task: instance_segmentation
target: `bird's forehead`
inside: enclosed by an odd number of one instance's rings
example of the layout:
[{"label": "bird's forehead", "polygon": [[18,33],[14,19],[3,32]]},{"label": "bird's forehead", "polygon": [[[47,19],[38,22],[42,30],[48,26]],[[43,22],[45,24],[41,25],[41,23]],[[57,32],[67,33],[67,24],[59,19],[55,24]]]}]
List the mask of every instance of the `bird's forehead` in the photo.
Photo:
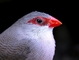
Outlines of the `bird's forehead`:
[{"label": "bird's forehead", "polygon": [[39,16],[46,18],[50,18],[52,16],[48,14],[43,12],[33,11],[35,12],[32,12],[24,16],[19,20],[21,21],[25,20],[23,21],[26,22],[30,20]]},{"label": "bird's forehead", "polygon": [[34,17],[41,16],[47,18],[51,17],[50,16],[50,15],[43,12],[37,12],[37,11],[29,13],[30,17],[34,18],[33,17],[36,18]]}]

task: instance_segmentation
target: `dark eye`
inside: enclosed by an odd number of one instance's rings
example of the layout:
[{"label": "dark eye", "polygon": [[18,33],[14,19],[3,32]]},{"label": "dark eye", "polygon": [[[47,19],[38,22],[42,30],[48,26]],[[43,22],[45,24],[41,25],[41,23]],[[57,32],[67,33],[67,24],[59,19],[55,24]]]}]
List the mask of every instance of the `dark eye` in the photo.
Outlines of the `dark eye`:
[{"label": "dark eye", "polygon": [[42,20],[38,18],[36,21],[37,21],[37,23],[41,24],[43,21]]}]

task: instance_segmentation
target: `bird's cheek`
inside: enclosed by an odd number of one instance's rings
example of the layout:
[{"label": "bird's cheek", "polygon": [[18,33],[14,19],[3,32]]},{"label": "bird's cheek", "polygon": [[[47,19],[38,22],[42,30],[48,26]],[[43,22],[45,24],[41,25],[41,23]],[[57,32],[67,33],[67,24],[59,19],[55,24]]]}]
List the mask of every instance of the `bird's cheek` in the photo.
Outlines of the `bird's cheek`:
[{"label": "bird's cheek", "polygon": [[49,20],[49,23],[48,24],[50,28],[60,26],[62,23],[58,20]]}]

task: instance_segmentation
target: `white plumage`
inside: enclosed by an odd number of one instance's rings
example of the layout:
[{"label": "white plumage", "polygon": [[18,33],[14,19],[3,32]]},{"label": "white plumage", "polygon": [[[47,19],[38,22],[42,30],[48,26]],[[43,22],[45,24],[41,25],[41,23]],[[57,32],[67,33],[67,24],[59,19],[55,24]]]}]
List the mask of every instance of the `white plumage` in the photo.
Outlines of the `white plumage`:
[{"label": "white plumage", "polygon": [[0,60],[52,60],[55,52],[55,42],[54,38],[52,34],[53,27],[51,28],[50,29],[47,25],[43,26],[40,26],[35,24],[29,23],[27,23],[29,20],[34,18],[38,16],[42,16],[48,18],[51,16],[47,14],[42,12],[35,11],[33,12],[32,12],[28,14],[21,18],[17,21],[11,26],[2,33],[1,32],[0,39]]}]

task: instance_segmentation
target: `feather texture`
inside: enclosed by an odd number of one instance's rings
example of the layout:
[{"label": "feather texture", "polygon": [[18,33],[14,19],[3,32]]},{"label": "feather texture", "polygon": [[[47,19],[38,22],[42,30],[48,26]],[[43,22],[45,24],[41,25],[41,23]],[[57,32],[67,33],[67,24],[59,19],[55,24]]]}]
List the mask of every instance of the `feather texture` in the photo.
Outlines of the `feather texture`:
[{"label": "feather texture", "polygon": [[27,23],[29,20],[35,18],[33,17],[42,16],[48,18],[51,16],[49,15],[48,14],[36,11],[34,12],[32,12],[28,14],[21,18],[17,21],[11,26],[3,32],[0,36],[0,60],[52,60],[55,52],[54,53],[55,49],[55,42],[52,32],[53,28],[49,28],[46,24],[46,26],[40,26],[32,24]]}]

